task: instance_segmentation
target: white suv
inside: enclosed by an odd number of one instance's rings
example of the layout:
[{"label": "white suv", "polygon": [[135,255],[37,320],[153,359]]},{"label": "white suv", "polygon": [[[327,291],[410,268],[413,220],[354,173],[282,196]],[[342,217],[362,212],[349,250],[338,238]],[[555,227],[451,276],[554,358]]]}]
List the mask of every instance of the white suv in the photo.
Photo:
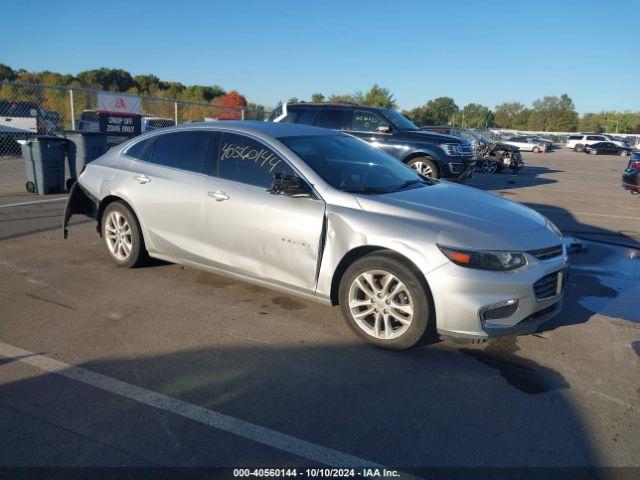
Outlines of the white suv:
[{"label": "white suv", "polygon": [[576,151],[583,151],[584,146],[602,142],[611,142],[618,146],[623,147],[629,146],[625,142],[617,139],[609,135],[603,134],[577,134],[569,136],[567,144],[565,146],[573,149]]}]

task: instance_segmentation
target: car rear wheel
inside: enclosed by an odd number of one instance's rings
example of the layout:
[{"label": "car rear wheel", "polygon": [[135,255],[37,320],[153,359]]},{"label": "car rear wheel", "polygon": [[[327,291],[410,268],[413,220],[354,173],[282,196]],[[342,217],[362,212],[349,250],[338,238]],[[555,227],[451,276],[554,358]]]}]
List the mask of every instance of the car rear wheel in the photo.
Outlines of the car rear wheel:
[{"label": "car rear wheel", "polygon": [[340,283],[339,298],[342,313],[347,323],[356,334],[370,344],[387,349],[402,350],[414,346],[423,336],[433,317],[430,299],[424,286],[410,268],[398,258],[389,254],[370,254],[356,261],[347,269]]},{"label": "car rear wheel", "polygon": [[535,153],[540,153],[541,150],[540,147],[536,146],[534,147],[533,147],[532,151]]},{"label": "car rear wheel", "polygon": [[436,179],[439,178],[439,174],[438,169],[434,161],[428,157],[417,157],[408,161],[407,165],[416,171],[423,176]]},{"label": "car rear wheel", "polygon": [[576,144],[574,148],[574,151],[577,152],[582,152],[584,149],[584,145],[580,144]]},{"label": "car rear wheel", "polygon": [[625,150],[621,150],[620,153],[621,156],[628,156],[629,154],[629,152]]},{"label": "car rear wheel", "polygon": [[592,155],[597,155],[598,151],[597,150],[592,148],[592,149],[589,150],[589,153]]},{"label": "car rear wheel", "polygon": [[127,206],[120,202],[113,202],[107,206],[103,214],[102,219],[101,231],[107,252],[114,262],[119,266],[131,268],[143,264],[147,258],[147,254],[139,224],[135,216]]}]

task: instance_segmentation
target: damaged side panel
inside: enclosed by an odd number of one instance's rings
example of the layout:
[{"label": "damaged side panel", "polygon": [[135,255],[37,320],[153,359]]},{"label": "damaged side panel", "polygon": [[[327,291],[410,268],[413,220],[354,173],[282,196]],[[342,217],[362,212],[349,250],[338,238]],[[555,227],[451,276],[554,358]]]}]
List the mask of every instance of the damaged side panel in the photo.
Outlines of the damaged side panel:
[{"label": "damaged side panel", "polygon": [[75,214],[80,214],[85,215],[91,218],[96,218],[98,210],[99,201],[77,182],[75,182],[72,187],[67,202],[63,222],[63,238],[68,238],[68,224],[71,217]]}]

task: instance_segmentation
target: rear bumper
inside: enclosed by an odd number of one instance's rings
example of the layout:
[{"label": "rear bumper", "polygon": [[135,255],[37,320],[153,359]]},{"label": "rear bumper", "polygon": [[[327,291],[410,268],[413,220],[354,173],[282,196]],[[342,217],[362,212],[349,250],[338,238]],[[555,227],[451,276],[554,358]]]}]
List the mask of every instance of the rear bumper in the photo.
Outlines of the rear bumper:
[{"label": "rear bumper", "polygon": [[73,185],[71,189],[68,197],[64,215],[62,228],[63,230],[63,238],[66,239],[68,235],[68,224],[71,217],[75,214],[81,214],[96,219],[99,201],[94,197],[76,181]]}]

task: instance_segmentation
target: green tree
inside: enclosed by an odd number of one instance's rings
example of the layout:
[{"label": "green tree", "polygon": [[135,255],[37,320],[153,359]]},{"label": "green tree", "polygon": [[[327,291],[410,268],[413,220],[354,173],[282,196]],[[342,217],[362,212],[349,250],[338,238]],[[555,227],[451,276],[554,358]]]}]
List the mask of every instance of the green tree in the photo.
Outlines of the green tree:
[{"label": "green tree", "polygon": [[77,75],[77,79],[86,86],[112,91],[125,92],[134,86],[134,82],[130,73],[120,69],[115,69],[101,68],[82,72]]},{"label": "green tree", "polygon": [[290,103],[298,103],[299,101],[300,100],[296,97],[293,97],[289,98],[287,102]]},{"label": "green tree", "polygon": [[495,107],[495,111],[494,115],[495,119],[495,125],[499,127],[509,129],[516,128],[515,125],[519,118],[525,110],[525,105],[518,102],[503,102]]},{"label": "green tree", "polygon": [[364,96],[362,103],[364,105],[375,107],[379,107],[391,109],[397,109],[397,103],[392,93],[387,89],[374,84],[368,92]]},{"label": "green tree", "polygon": [[332,103],[347,103],[362,104],[364,100],[364,95],[360,90],[352,94],[333,94],[329,97],[328,101]]},{"label": "green tree", "polygon": [[407,117],[419,126],[428,125],[446,125],[454,122],[456,113],[460,110],[451,97],[438,97],[427,102],[425,105],[403,112]]},{"label": "green tree", "polygon": [[322,103],[325,101],[325,97],[322,93],[316,92],[318,93],[313,93],[311,96],[311,102],[316,103]]},{"label": "green tree", "polygon": [[494,113],[486,106],[474,103],[468,103],[462,110],[460,117],[462,126],[466,128],[473,128],[490,127],[494,125]]},{"label": "green tree", "polygon": [[10,67],[4,64],[0,63],[0,80],[4,80],[13,81],[17,78],[17,73]]},{"label": "green tree", "polygon": [[555,96],[546,96],[542,99],[537,100],[533,102],[527,125],[529,130],[552,131],[573,131],[577,130],[579,117],[576,111],[572,100],[567,94],[563,94],[559,97]]}]

